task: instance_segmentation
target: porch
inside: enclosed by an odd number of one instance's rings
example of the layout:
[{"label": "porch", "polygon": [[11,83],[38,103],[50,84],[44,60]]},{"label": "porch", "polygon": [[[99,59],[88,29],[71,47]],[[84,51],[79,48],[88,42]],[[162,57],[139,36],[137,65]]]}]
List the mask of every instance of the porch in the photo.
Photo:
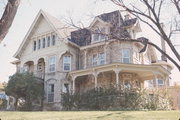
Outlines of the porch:
[{"label": "porch", "polygon": [[99,66],[95,66],[91,68],[80,70],[71,71],[69,74],[69,75],[71,78],[71,82],[72,86],[71,88],[73,93],[79,92],[77,93],[79,93],[87,91],[89,89],[101,87],[111,87],[109,86],[117,87],[118,90],[121,87],[138,87],[143,88],[144,86],[144,81],[149,80],[153,80],[153,83],[154,87],[158,87],[158,83],[157,83],[159,78],[164,80],[166,87],[168,84],[168,77],[170,73],[170,72],[163,68],[162,66],[158,65],[154,65],[132,64],[112,63],[113,64],[108,64]]}]

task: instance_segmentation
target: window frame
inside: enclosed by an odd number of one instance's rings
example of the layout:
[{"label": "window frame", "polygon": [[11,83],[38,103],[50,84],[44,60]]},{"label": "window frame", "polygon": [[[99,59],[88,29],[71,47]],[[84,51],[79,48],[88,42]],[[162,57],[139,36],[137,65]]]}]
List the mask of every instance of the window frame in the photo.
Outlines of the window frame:
[{"label": "window frame", "polygon": [[[55,72],[56,72],[56,56],[50,56],[48,62],[48,70],[50,73]],[[54,58],[54,62],[55,63],[51,64],[51,59]],[[51,66],[54,65],[54,69],[55,70],[51,71]]]},{"label": "window frame", "polygon": [[[162,84],[162,86],[165,85],[164,80],[160,79],[158,79],[157,83],[158,81],[158,86],[159,84],[161,86]],[[163,82],[161,83],[159,83],[160,80],[161,81]]]},{"label": "window frame", "polygon": [[[92,59],[92,66],[95,66],[102,65],[106,64],[106,53],[104,52],[100,52],[102,53],[93,54]],[[102,59],[100,58],[100,54],[104,54],[104,62],[105,63],[101,64]],[[94,56],[98,57],[96,59],[96,61],[94,61]],[[95,63],[97,64],[94,64]]]},{"label": "window frame", "polygon": [[[71,55],[63,55],[63,71],[71,71]],[[69,62],[70,61],[69,63],[65,63],[64,57],[65,59],[65,57],[69,57],[70,58]],[[65,69],[65,64],[69,64],[69,70],[65,70],[64,67]]]},{"label": "window frame", "polygon": [[[54,102],[54,98],[55,88],[55,84],[51,83],[49,85],[48,83],[47,92],[47,96],[48,98],[47,99],[48,103],[53,103]],[[50,97],[52,97],[52,101],[49,101],[49,95],[53,95]],[[53,87],[52,88],[52,86],[53,86]]]},{"label": "window frame", "polygon": [[[131,52],[129,48],[125,48],[123,49],[122,50],[122,63],[128,64],[132,63],[131,62],[130,56]],[[124,52],[126,50],[128,50],[129,54],[128,57],[125,57]],[[124,59],[128,59],[128,62],[125,62]]]}]

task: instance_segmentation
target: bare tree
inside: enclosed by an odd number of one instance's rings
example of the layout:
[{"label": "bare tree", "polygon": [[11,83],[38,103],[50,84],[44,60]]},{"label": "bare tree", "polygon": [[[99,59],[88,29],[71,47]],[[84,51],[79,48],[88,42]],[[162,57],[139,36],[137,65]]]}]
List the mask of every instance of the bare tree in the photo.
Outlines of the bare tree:
[{"label": "bare tree", "polygon": [[[180,22],[178,21],[180,20],[174,19],[175,22],[172,23],[176,23],[171,25],[170,26],[170,32],[168,33],[164,30],[161,24],[161,15],[163,14],[162,12],[162,8],[165,3],[165,1],[163,0],[136,0],[137,2],[135,3],[131,2],[133,1],[127,1],[130,2],[129,4],[125,3],[125,0],[111,0],[112,2],[122,8],[126,11],[133,15],[146,24],[160,36],[167,44],[176,57],[178,61],[177,61],[170,56],[172,55],[169,55],[166,53],[160,48],[155,44],[151,42],[151,43],[147,41],[145,44],[149,44],[153,46],[160,52],[166,56],[178,69],[180,72],[180,65],[178,64],[180,60],[180,55],[173,44],[171,39],[173,34],[178,31],[180,31],[179,26]],[[180,16],[180,9],[180,5],[179,0],[170,0],[171,3],[173,3],[178,12],[177,15],[179,19]],[[136,3],[138,2],[142,4],[140,5],[143,5],[143,8],[139,7],[139,4]],[[147,18],[149,21],[151,22],[147,22]],[[134,39],[133,42],[135,42]]]},{"label": "bare tree", "polygon": [[4,12],[0,20],[0,42],[3,40],[8,32],[8,31],[11,26],[17,11],[18,7],[20,3],[20,0],[8,0],[8,1],[5,8]]}]

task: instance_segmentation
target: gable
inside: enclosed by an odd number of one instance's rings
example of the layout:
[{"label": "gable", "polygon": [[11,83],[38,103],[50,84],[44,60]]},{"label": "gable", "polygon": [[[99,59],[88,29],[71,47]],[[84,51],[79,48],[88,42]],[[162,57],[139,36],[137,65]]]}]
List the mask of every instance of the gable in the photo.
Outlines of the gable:
[{"label": "gable", "polygon": [[[40,11],[36,17],[29,30],[24,38],[24,39],[19,48],[15,54],[14,57],[19,59],[22,54],[22,53],[26,48],[28,44],[29,43],[31,38],[35,37],[39,37],[37,36],[42,35],[46,34],[50,32],[55,32],[55,35],[56,33],[58,38],[63,38],[67,37],[70,33],[69,34],[70,29],[69,27],[63,24],[56,18],[41,10]],[[31,48],[32,50],[32,47]]]},{"label": "gable", "polygon": [[52,25],[51,27],[50,25],[45,18],[41,15],[33,30],[32,31],[31,37],[35,37],[39,35],[41,35],[45,33],[47,33],[53,31]]}]

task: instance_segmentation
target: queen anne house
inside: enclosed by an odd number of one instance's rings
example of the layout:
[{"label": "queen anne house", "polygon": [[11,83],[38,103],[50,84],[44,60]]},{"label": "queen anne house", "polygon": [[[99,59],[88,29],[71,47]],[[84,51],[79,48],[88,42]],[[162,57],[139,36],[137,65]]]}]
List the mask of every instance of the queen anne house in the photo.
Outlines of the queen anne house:
[{"label": "queen anne house", "polygon": [[121,15],[120,11],[116,11],[99,15],[95,17],[91,24],[86,28],[75,30],[64,24],[44,11],[40,10],[19,48],[14,56],[17,60],[13,62],[17,68],[17,72],[31,72],[44,83],[45,97],[44,102],[43,100],[45,110],[50,110],[61,109],[61,94],[64,92],[81,93],[93,88],[102,87],[108,87],[112,85],[118,88],[121,87],[139,87],[143,88],[145,81],[150,80],[153,87],[164,86],[169,86],[169,77],[172,67],[167,62],[158,61],[154,47],[148,45],[146,51],[142,53],[138,52],[145,46],[138,42],[130,42],[129,39],[135,39],[137,33],[142,31],[137,18],[132,18],[128,15],[123,18]]}]

